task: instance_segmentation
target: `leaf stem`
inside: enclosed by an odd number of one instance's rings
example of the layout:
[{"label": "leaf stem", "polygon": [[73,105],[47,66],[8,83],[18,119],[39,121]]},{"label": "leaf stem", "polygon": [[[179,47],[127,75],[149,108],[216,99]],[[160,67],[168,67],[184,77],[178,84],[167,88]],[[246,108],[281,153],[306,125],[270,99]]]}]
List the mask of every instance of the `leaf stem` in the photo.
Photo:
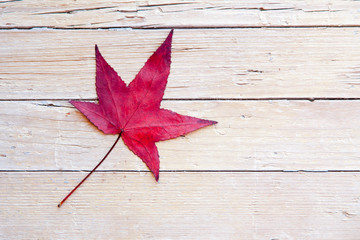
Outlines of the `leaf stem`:
[{"label": "leaf stem", "polygon": [[58,205],[59,209],[65,201],[71,196],[73,192],[75,192],[78,187],[80,187],[81,184],[97,169],[107,157],[113,149],[119,140],[122,132],[120,132],[120,133],[116,140],[105,156],[103,158],[94,168],[91,172],[89,172],[87,176],[69,193]]}]

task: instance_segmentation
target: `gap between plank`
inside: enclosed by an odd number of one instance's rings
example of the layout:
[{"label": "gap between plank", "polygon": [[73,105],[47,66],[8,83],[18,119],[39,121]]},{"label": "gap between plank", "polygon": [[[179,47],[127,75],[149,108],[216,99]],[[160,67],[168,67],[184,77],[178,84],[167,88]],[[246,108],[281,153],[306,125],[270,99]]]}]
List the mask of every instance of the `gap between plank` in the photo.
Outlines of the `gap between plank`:
[{"label": "gap between plank", "polygon": [[[359,173],[360,170],[160,170],[160,173],[343,173]],[[86,173],[92,170],[0,170],[0,173],[39,173],[64,172],[84,172]],[[94,172],[105,173],[143,173],[145,172],[150,174],[150,170],[97,170]]]},{"label": "gap between plank", "polygon": [[[312,102],[317,101],[359,101],[360,97],[353,97],[349,98],[341,97],[313,97],[315,98],[309,97],[271,97],[267,98],[268,97],[264,98],[164,98],[163,101],[308,101]],[[53,99],[0,99],[0,102],[13,102],[18,101],[16,102],[35,101],[67,101],[71,100],[80,101],[95,101],[99,99],[95,98],[79,99],[73,98],[69,99],[59,98],[55,98]]]},{"label": "gap between plank", "polygon": [[202,29],[263,29],[261,28],[268,29],[272,29],[272,28],[276,29],[307,28],[356,28],[360,27],[360,25],[356,24],[346,24],[344,25],[285,25],[279,25],[263,26],[251,25],[245,26],[247,25],[231,26],[180,26],[176,27],[166,26],[151,26],[137,27],[132,26],[110,27],[90,28],[82,27],[76,27],[68,28],[64,27],[44,26],[15,27],[0,27],[0,30],[5,30],[9,31],[16,30],[37,30],[41,29],[46,30],[67,30],[65,31],[74,30],[94,30],[92,31],[101,30],[112,30],[116,31],[121,30],[154,30],[159,29],[157,30],[168,29],[195,29],[193,30]]}]

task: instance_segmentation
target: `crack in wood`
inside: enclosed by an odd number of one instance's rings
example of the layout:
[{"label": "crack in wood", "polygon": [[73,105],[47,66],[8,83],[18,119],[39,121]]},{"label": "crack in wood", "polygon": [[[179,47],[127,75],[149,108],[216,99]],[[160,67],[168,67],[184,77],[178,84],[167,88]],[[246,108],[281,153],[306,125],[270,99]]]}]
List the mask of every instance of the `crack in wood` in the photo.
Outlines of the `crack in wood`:
[{"label": "crack in wood", "polygon": [[3,3],[18,2],[23,1],[21,0],[9,0],[7,1],[0,1],[0,4]]},{"label": "crack in wood", "polygon": [[103,7],[89,8],[83,8],[67,10],[60,11],[44,12],[32,14],[34,15],[38,15],[55,14],[71,14],[77,12],[86,11],[90,11],[106,9],[114,8],[117,6],[111,6],[107,7]]},{"label": "crack in wood", "polygon": [[142,5],[138,5],[138,7],[156,7],[171,6],[186,5],[195,4],[195,2],[179,2],[175,3],[171,3],[157,4],[152,4]]}]

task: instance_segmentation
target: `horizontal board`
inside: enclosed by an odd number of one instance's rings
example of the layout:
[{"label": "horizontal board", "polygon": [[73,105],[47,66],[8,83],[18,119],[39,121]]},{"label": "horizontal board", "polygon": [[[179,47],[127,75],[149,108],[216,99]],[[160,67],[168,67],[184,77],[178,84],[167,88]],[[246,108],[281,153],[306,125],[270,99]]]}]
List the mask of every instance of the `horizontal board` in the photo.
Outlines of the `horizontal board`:
[{"label": "horizontal board", "polygon": [[90,177],[86,183],[74,193],[61,208],[57,208],[57,204],[72,187],[83,177],[85,173],[0,173],[0,239],[80,239],[110,239],[307,239],[318,240],[358,239],[360,220],[360,173],[165,173],[159,183],[155,182],[150,174],[128,173],[96,173]]},{"label": "horizontal board", "polygon": [[33,27],[80,28],[120,27],[143,28],[174,27],[228,27],[251,26],[302,26],[331,25],[335,26],[342,25],[359,25],[359,14],[360,3],[356,1],[337,0],[309,1],[302,0],[298,1],[284,0],[267,1],[263,0],[238,1],[234,0],[226,1],[217,0],[213,1],[171,1],[167,0],[157,1],[113,1],[99,0],[91,1],[81,0],[75,1],[69,0],[61,1],[61,5],[57,0],[44,1],[40,4],[35,0],[20,1],[16,0],[1,0],[0,5],[0,28]]},{"label": "horizontal board", "polygon": [[[164,98],[287,98],[304,97],[308,98],[325,97],[360,97],[360,47],[359,28],[335,29],[318,28],[316,29],[228,29],[176,30],[174,36],[172,68]],[[94,44],[97,43],[108,62],[114,67],[127,83],[131,81],[147,59],[166,37],[168,30],[95,31],[87,30],[71,31],[49,30],[35,30],[31,31],[0,31],[0,70],[0,99],[96,99],[94,83],[95,77]]]},{"label": "horizontal board", "polygon": [[[163,101],[162,106],[182,114],[219,121],[217,125],[205,128],[176,139],[157,143],[159,150],[162,170],[322,170],[360,170],[360,101],[189,101]],[[7,170],[87,170],[92,169],[108,150],[115,140],[116,136],[103,134],[95,127],[78,111],[65,101],[33,101],[13,102],[0,102],[0,169]],[[147,170],[144,164],[120,141],[108,158],[98,170]]]}]

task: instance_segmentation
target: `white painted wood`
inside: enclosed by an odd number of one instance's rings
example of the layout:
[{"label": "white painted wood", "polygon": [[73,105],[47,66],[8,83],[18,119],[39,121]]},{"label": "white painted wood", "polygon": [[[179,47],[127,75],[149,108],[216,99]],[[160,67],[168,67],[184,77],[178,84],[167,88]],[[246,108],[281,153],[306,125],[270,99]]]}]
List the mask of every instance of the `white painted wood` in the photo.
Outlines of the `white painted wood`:
[{"label": "white painted wood", "polygon": [[276,0],[271,2],[263,0],[237,1],[236,0],[224,1],[219,0],[213,1],[200,0],[196,1],[171,1],[167,0],[155,1],[116,1],[96,0],[92,1],[82,0],[73,1],[69,0],[62,1],[52,0],[38,2],[34,0],[19,1],[15,0],[2,0],[0,4],[0,28],[37,27],[76,28],[127,27],[138,28],[175,27],[228,27],[251,26],[306,26],[329,25],[337,26],[342,25],[359,25],[359,11],[360,5],[359,1],[332,0],[310,1]]},{"label": "white painted wood", "polygon": [[[360,140],[360,101],[182,101],[164,101],[161,106],[183,114],[219,121],[217,125],[208,127],[176,139],[158,143],[162,170],[321,170],[360,170],[360,156],[359,152]],[[115,140],[115,136],[105,135],[95,127],[78,111],[65,101],[27,101],[23,102],[0,102],[0,169],[15,170],[91,170],[103,157]],[[100,168],[104,170],[147,170],[146,166],[120,141],[114,150]]]},{"label": "white painted wood", "polygon": [[[329,101],[298,101],[293,98],[359,98],[360,46],[360,2],[343,0],[301,1],[288,0],[271,2],[262,0],[238,1],[126,1],[84,0],[70,1],[0,0],[0,126],[0,239],[259,239],[285,240],[296,239],[359,240],[360,152],[360,101],[343,100]],[[95,77],[94,44],[98,44],[104,56],[126,82],[130,82],[146,60],[163,41],[171,28],[176,28],[174,36],[172,66],[165,98],[162,106],[184,114],[218,121],[218,124],[170,141],[158,143],[161,163],[160,182],[156,183],[144,164],[120,142],[101,167],[68,200],[59,210],[56,205],[88,173],[81,171],[92,169],[109,149],[116,137],[102,134],[68,103],[68,99],[95,99]],[[134,30],[130,29],[156,27],[169,29]],[[289,100],[266,101],[270,98],[281,98]],[[249,97],[253,101],[238,101]],[[122,29],[101,30],[114,27]]]},{"label": "white painted wood", "polygon": [[[171,72],[164,98],[269,98],[278,97],[282,98],[301,97],[360,97],[359,77],[360,67],[360,47],[359,28],[329,29],[322,28],[310,29],[223,29],[175,30]],[[168,30],[100,31],[71,31],[37,30],[35,31],[0,31],[0,38],[7,41],[0,41],[0,99],[47,99],[96,98],[94,48],[95,43],[99,44],[100,49],[107,60],[117,71],[128,84],[168,34]]]},{"label": "white painted wood", "polygon": [[307,239],[318,240],[358,239],[360,220],[360,173],[200,173],[163,173],[160,182],[156,183],[150,174],[138,173],[95,173],[61,208],[57,208],[57,203],[86,174],[77,172],[69,173],[54,172],[50,173],[4,173],[0,174],[0,238],[10,240],[17,239]]}]

